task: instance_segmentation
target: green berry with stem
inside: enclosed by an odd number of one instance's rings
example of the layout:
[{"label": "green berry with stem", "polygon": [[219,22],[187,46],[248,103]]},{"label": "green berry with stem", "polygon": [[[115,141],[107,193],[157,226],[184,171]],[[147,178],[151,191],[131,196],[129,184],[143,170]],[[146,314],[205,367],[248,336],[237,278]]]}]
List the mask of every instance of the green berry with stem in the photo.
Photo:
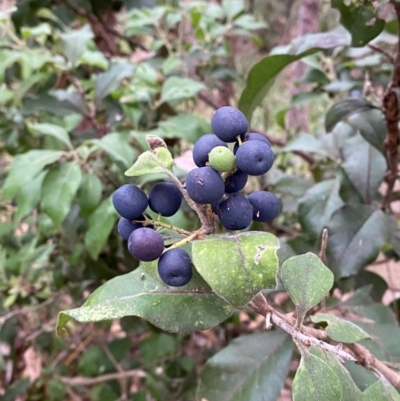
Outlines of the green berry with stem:
[{"label": "green berry with stem", "polygon": [[223,146],[218,146],[211,150],[209,157],[209,162],[211,167],[216,170],[220,172],[229,172],[233,170],[235,166],[236,161],[235,156],[232,151],[228,148]]}]

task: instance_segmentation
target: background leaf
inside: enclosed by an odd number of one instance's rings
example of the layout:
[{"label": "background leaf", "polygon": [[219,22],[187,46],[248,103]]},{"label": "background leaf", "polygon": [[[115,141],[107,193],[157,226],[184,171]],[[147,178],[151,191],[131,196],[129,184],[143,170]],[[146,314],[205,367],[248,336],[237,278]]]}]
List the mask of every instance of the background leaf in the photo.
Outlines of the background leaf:
[{"label": "background leaf", "polygon": [[167,102],[174,101],[191,98],[195,96],[199,91],[205,88],[203,84],[199,82],[189,78],[182,78],[173,76],[166,79],[162,88],[161,95],[161,102]]},{"label": "background leaf", "polygon": [[16,156],[13,161],[8,175],[3,188],[3,196],[5,201],[11,200],[19,191],[22,186],[34,178],[43,170],[45,166],[58,160],[64,153],[63,151],[49,150],[31,150],[27,152]]},{"label": "background leaf", "polygon": [[45,177],[42,188],[42,193],[41,208],[53,221],[58,228],[62,223],[70,210],[72,202],[79,187],[81,182],[82,174],[79,165],[74,162],[66,162],[51,168]]},{"label": "background leaf", "polygon": [[193,242],[192,251],[193,262],[198,272],[217,294],[225,299],[233,305],[239,307],[245,305],[261,290],[276,287],[276,276],[278,265],[278,261],[276,253],[279,246],[277,238],[271,234],[252,231],[229,236],[209,236],[203,240]]},{"label": "background leaf", "polygon": [[244,400],[261,401],[275,401],[279,395],[289,371],[293,345],[291,337],[280,331],[272,332],[256,333],[236,338],[230,344],[207,361],[201,372],[196,398],[200,401],[206,399],[210,401],[240,401]]},{"label": "background leaf", "polygon": [[382,246],[389,241],[390,235],[390,228],[385,214],[380,210],[364,205],[350,205],[346,204],[335,212],[332,216],[328,229],[329,234],[327,252],[329,265],[337,278],[347,277],[358,272],[358,271],[376,258]]},{"label": "background leaf", "polygon": [[85,236],[84,242],[89,252],[93,259],[97,259],[100,252],[105,245],[118,217],[118,215],[112,203],[111,198],[107,198],[102,202],[89,218],[88,225],[88,229]]},{"label": "background leaf", "polygon": [[63,50],[66,57],[71,62],[72,66],[76,66],[82,55],[86,49],[87,43],[90,40],[94,37],[93,33],[91,29],[90,25],[84,25],[81,29],[61,34],[61,39],[63,46]]},{"label": "background leaf", "polygon": [[325,180],[312,186],[299,201],[299,206],[298,210],[300,221],[305,230],[316,235],[320,235],[324,227],[328,226],[331,216],[334,212],[344,205],[342,200],[339,195],[340,183],[336,178],[331,180]]},{"label": "background leaf", "polygon": [[366,204],[370,204],[383,181],[384,175],[387,167],[385,159],[381,152],[374,148],[359,135],[357,135],[344,141],[342,152],[343,156],[343,162],[342,166],[348,177],[353,185],[361,195],[363,200]]},{"label": "background leaf", "polygon": [[363,401],[388,401],[386,400],[395,401],[400,401],[400,396],[396,389],[391,386],[390,383],[386,382],[385,383],[379,380],[375,383],[366,389],[363,393]]},{"label": "background leaf", "polygon": [[29,129],[33,132],[38,134],[47,135],[51,136],[59,140],[63,143],[70,149],[72,149],[72,145],[67,131],[66,129],[60,126],[52,124],[46,123],[38,123],[29,125]]},{"label": "background leaf", "polygon": [[[353,2],[348,5],[344,0],[331,0],[331,7],[339,10],[341,17],[341,24],[351,33],[352,39],[351,45],[354,47],[360,47],[364,46],[381,33],[385,25],[385,21],[379,18],[376,14],[373,4],[368,2],[356,3]],[[367,25],[368,29],[364,29]]]}]

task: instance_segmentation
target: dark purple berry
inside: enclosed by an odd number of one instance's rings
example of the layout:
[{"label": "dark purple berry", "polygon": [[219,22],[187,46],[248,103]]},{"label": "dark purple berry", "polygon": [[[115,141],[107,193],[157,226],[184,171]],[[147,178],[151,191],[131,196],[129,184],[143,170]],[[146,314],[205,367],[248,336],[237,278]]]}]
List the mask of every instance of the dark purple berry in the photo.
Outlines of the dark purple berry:
[{"label": "dark purple berry", "polygon": [[201,167],[192,170],[188,173],[186,181],[186,189],[189,196],[193,201],[199,204],[210,204],[222,198],[225,188],[224,182],[219,173],[210,167]]},{"label": "dark purple berry", "polygon": [[225,142],[234,142],[237,136],[244,135],[247,131],[248,127],[248,123],[246,118],[244,114],[238,109],[233,107],[225,106],[218,109],[214,114],[211,120],[211,124],[213,131],[218,138]]},{"label": "dark purple berry", "polygon": [[253,216],[253,212],[251,204],[245,196],[239,193],[235,192],[236,193],[229,194],[226,199],[221,201],[218,206],[218,216],[222,225],[226,228],[230,230],[241,230],[247,228],[251,224]]},{"label": "dark purple berry", "polygon": [[180,248],[172,248],[172,249],[165,251],[160,258],[158,262],[158,272],[160,277],[164,283],[170,286],[176,287],[180,287],[185,285],[191,280],[192,276],[192,271],[191,260],[189,254],[184,250]]},{"label": "dark purple berry", "polygon": [[273,164],[274,160],[274,154],[270,146],[265,143],[256,140],[252,140],[242,144],[237,151],[236,156],[237,167],[244,172],[248,174],[253,176],[257,176],[262,175],[269,171]]},{"label": "dark purple berry", "polygon": [[248,198],[253,208],[253,220],[261,222],[265,222],[270,221],[277,217],[280,213],[281,209],[281,203],[279,199],[275,195],[270,192],[266,191],[256,191],[249,195]]},{"label": "dark purple berry", "polygon": [[148,199],[145,193],[141,189],[134,185],[130,184],[126,184],[117,189],[114,193],[112,199],[113,204],[117,212],[123,217],[129,220],[134,220],[141,216],[147,207],[148,205]]},{"label": "dark purple berry", "polygon": [[162,215],[167,217],[172,216],[179,210],[181,203],[182,199],[182,195],[180,191],[175,184],[168,182],[162,182],[154,185],[149,194],[149,206],[151,210]]},{"label": "dark purple berry", "polygon": [[163,239],[159,233],[151,228],[144,227],[136,229],[132,232],[128,240],[128,249],[132,256],[141,261],[147,262],[152,261],[158,259],[161,255],[164,249],[164,243]]}]

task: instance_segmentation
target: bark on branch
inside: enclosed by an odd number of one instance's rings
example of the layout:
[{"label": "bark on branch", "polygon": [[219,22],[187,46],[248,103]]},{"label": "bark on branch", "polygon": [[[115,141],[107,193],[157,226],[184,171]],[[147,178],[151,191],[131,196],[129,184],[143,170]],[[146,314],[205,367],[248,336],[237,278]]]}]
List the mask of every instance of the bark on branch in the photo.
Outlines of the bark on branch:
[{"label": "bark on branch", "polygon": [[[400,29],[399,32],[398,50],[394,62],[394,71],[392,79],[385,93],[383,100],[383,112],[385,116],[387,124],[387,136],[384,143],[386,152],[387,169],[385,179],[386,184],[387,182],[387,190],[382,203],[382,209],[385,209],[390,206],[393,190],[397,179],[398,169],[398,157],[399,135],[400,135],[399,126],[400,115],[399,110],[400,86]],[[400,25],[400,3],[392,1],[396,14],[399,25]]]}]

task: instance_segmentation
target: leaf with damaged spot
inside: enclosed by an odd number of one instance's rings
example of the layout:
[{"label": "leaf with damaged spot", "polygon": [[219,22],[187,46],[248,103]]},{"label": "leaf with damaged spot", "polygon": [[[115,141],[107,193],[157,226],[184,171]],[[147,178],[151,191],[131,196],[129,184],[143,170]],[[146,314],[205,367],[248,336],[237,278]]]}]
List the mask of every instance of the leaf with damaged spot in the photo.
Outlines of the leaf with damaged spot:
[{"label": "leaf with damaged spot", "polygon": [[302,321],[307,311],[322,300],[332,287],[334,282],[334,277],[332,273],[315,254],[309,252],[303,255],[295,256],[288,259],[283,263],[281,270],[281,278],[284,285],[289,294],[296,306],[298,321]]},{"label": "leaf with damaged spot", "polygon": [[277,250],[280,244],[276,237],[268,233],[252,231],[228,236],[214,235],[200,241],[194,241],[192,247],[193,263],[200,274],[216,293],[236,307],[240,307],[246,304],[262,289],[276,289],[276,277],[278,266]]},{"label": "leaf with damaged spot", "polygon": [[231,316],[233,309],[228,303],[218,296],[202,281],[197,283],[192,280],[188,285],[181,287],[170,287],[155,280],[140,267],[130,273],[113,278],[94,291],[80,308],[60,312],[57,327],[57,333],[65,336],[67,322],[72,318],[80,322],[93,322],[120,318],[126,316],[138,316],[144,318],[154,325],[166,331],[185,333],[203,330],[213,327]]}]

